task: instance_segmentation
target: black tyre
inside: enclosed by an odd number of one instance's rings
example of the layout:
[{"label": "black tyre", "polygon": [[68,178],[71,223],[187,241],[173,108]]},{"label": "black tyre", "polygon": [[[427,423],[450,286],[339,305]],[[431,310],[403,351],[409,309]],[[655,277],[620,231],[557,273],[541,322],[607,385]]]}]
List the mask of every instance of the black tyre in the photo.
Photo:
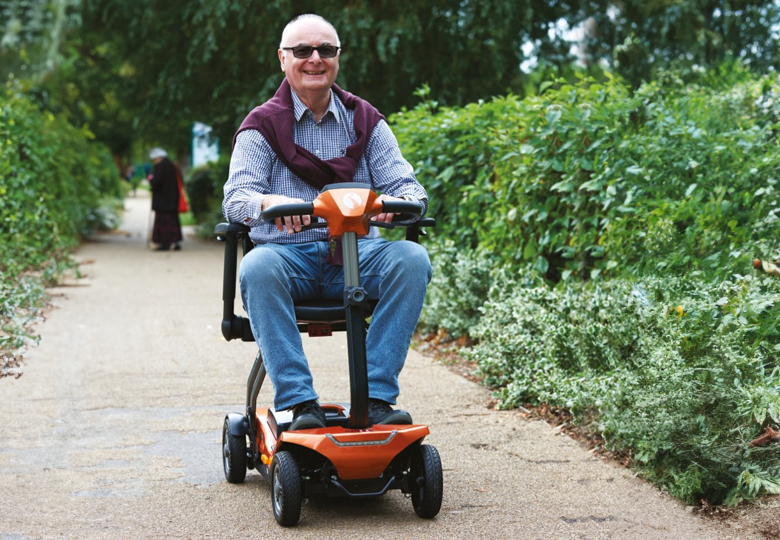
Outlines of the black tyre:
[{"label": "black tyre", "polygon": [[302,486],[299,468],[292,454],[286,451],[279,451],[274,456],[271,471],[272,501],[274,516],[278,523],[283,526],[293,526],[299,521],[302,503]]},{"label": "black tyre", "polygon": [[247,453],[246,438],[244,435],[238,436],[231,434],[231,426],[229,417],[226,417],[224,422],[222,438],[223,466],[225,477],[229,483],[243,483],[246,477],[247,465]]},{"label": "black tyre", "polygon": [[411,461],[411,472],[412,478],[415,483],[412,493],[412,501],[415,512],[420,517],[429,519],[434,517],[440,512],[443,494],[443,477],[441,461],[437,450],[431,445],[420,445],[414,454]]}]

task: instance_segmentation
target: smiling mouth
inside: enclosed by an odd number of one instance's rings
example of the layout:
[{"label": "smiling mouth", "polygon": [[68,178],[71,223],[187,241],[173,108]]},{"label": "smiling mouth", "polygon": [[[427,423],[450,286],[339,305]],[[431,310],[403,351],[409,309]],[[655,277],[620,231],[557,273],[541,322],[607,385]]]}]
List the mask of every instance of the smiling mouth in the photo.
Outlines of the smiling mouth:
[{"label": "smiling mouth", "polygon": [[304,71],[305,74],[310,75],[321,75],[325,73],[325,71]]}]

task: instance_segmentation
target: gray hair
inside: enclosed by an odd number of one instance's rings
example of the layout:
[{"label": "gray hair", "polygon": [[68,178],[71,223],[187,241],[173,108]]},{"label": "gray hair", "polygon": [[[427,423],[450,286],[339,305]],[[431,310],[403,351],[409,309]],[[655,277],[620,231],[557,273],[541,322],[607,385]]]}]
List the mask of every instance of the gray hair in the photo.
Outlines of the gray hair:
[{"label": "gray hair", "polygon": [[151,159],[162,158],[167,157],[167,152],[163,149],[159,147],[154,147],[150,152],[149,156]]},{"label": "gray hair", "polygon": [[[334,26],[324,18],[315,14],[302,14],[292,19],[285,27],[283,31],[279,47],[280,49],[285,46],[285,42],[289,35],[289,31],[294,24],[300,21],[310,19],[317,20],[326,24],[332,29],[334,34],[336,37],[336,45],[340,47],[340,40],[337,32]],[[288,46],[292,46],[296,44],[291,44]]]}]

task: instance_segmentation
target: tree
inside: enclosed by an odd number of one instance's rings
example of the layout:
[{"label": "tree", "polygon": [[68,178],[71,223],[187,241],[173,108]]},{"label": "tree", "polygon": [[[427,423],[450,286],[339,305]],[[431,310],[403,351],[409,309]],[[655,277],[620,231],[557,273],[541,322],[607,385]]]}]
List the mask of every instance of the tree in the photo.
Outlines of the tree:
[{"label": "tree", "polygon": [[780,7],[776,2],[763,0],[624,0],[612,2],[594,2],[587,6],[586,12],[592,19],[592,33],[585,38],[592,60],[607,59],[613,68],[635,85],[652,78],[659,69],[673,69],[708,68],[717,65],[729,58],[739,58],[745,64],[760,72],[779,68],[778,33],[776,29],[780,23]]},{"label": "tree", "polygon": [[[271,97],[283,77],[275,54],[284,25],[295,15],[316,10],[334,23],[339,32],[343,46],[339,84],[374,103],[382,111],[389,114],[414,103],[413,91],[426,82],[443,102],[461,103],[505,92],[517,86],[522,74],[518,68],[523,56],[521,44],[534,24],[533,6],[505,0],[486,0],[480,3],[443,0],[409,3],[382,0],[377,2],[325,0],[321,2],[280,0],[258,3],[247,0],[217,0],[177,4],[161,0],[104,0],[85,3],[82,30],[100,33],[112,55],[123,60],[115,63],[117,79],[122,81],[127,107],[136,111],[138,129],[150,138],[162,138],[183,119],[204,121],[212,125],[223,147],[229,144],[235,129],[249,109]],[[122,69],[133,77],[120,77]]]},{"label": "tree", "polygon": [[[570,38],[560,29],[563,25],[584,30],[578,55],[588,71],[598,74],[604,63],[637,84],[664,67],[708,67],[732,55],[761,70],[778,66],[775,26],[780,22],[780,8],[772,2],[751,0],[528,0],[433,0],[410,2],[391,0],[202,0],[198,2],[157,0],[10,0],[0,4],[3,14],[13,13],[0,46],[0,59],[7,60],[15,48],[25,53],[0,71],[27,69],[41,73],[28,88],[44,106],[66,108],[75,123],[88,126],[117,153],[126,152],[131,142],[141,138],[175,148],[189,147],[189,127],[195,120],[211,124],[223,150],[229,148],[234,131],[249,110],[270,97],[283,79],[276,55],[283,26],[296,15],[316,11],[337,26],[343,46],[339,85],[365,98],[387,115],[415,103],[414,90],[426,84],[438,102],[455,106],[509,92],[524,94],[527,84],[538,82],[539,75],[524,73],[519,65],[530,57],[539,58],[539,71],[553,71],[559,76],[571,73],[574,58]],[[51,69],[52,61],[59,61],[59,70]]]}]

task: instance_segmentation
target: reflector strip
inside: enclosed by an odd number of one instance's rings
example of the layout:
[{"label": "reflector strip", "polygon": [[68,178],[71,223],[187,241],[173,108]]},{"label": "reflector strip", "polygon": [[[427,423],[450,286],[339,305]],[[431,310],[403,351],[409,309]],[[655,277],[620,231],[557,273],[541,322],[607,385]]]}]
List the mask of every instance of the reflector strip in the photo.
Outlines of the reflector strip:
[{"label": "reflector strip", "polygon": [[386,439],[380,440],[359,441],[343,442],[339,441],[331,434],[326,434],[327,438],[336,445],[340,447],[367,446],[384,445],[390,443],[397,433],[397,430],[392,430]]}]

